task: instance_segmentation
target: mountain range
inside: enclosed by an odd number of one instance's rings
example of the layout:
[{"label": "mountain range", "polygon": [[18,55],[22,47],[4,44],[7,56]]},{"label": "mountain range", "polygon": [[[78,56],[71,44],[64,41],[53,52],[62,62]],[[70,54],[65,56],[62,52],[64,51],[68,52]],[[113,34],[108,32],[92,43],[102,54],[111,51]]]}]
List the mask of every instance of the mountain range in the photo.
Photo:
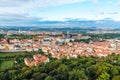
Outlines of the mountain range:
[{"label": "mountain range", "polygon": [[[73,19],[67,19],[69,20],[61,21],[52,21],[48,20],[42,21],[34,21],[28,24],[29,25],[26,24],[25,26],[20,26],[22,27],[33,27],[48,28],[72,28],[76,27],[81,28],[120,28],[120,21],[115,21],[111,19],[96,20],[87,20]],[[19,25],[15,25],[16,27],[20,27]],[[9,27],[11,26],[6,26]],[[2,25],[1,27],[3,27]]]}]

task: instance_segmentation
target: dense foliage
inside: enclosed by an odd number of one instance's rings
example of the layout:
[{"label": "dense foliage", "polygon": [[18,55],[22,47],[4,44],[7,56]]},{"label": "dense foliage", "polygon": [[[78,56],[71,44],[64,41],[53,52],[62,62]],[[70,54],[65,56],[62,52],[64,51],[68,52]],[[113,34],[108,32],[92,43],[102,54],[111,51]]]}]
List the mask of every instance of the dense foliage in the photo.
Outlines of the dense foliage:
[{"label": "dense foliage", "polygon": [[5,34],[0,34],[0,39],[1,39],[5,37]]},{"label": "dense foliage", "polygon": [[108,39],[120,39],[120,33],[106,33],[104,34],[82,34],[82,36],[90,36],[92,38],[84,39],[75,39],[74,42],[82,42],[89,43],[91,41],[96,42],[94,41],[99,41],[103,42],[107,40]]},{"label": "dense foliage", "polygon": [[39,36],[37,35],[33,35],[21,34],[11,34],[13,35],[9,35],[9,39],[31,39]]},{"label": "dense foliage", "polygon": [[51,58],[50,62],[46,63],[47,64],[42,63],[42,64],[36,67],[27,67],[24,63],[21,57],[24,55],[16,57],[15,61],[16,60],[19,61],[14,67],[7,69],[0,69],[0,80],[120,80],[120,55],[117,55],[113,54],[106,57],[99,58],[97,57],[91,57],[93,56],[88,57],[82,56],[78,58],[76,58],[68,59],[64,58],[60,60],[54,59]]}]

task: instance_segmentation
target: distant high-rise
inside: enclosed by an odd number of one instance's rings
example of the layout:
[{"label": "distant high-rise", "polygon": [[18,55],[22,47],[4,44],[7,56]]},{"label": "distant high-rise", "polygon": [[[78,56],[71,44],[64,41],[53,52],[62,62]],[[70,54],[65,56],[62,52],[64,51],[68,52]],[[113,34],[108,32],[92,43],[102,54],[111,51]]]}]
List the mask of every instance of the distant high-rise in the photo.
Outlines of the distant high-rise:
[{"label": "distant high-rise", "polygon": [[67,37],[70,37],[69,31],[67,31]]}]

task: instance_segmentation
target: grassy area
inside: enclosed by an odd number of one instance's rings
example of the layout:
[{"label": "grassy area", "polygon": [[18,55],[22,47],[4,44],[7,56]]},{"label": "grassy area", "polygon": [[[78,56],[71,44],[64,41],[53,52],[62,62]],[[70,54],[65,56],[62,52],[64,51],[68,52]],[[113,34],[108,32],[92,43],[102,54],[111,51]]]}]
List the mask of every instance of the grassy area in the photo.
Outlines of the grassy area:
[{"label": "grassy area", "polygon": [[3,52],[4,53],[0,52],[0,57],[10,57],[22,55],[26,55],[28,53],[24,52],[5,52],[7,53]]},{"label": "grassy area", "polygon": [[[9,69],[13,67],[14,66],[14,62],[16,58],[19,62],[20,60],[20,63],[23,63],[24,62],[22,58],[25,56],[26,55],[28,55],[28,53],[24,52],[1,52],[0,55],[0,69],[4,69],[2,70],[7,69]],[[23,56],[23,57],[22,57],[22,56]]]},{"label": "grassy area", "polygon": [[32,53],[24,52],[1,52],[0,55],[0,69],[9,69],[13,67],[14,65],[14,61],[16,61],[20,64],[18,65],[23,65],[24,63],[24,57],[27,56],[32,56],[32,55],[37,53],[35,52],[30,52]]},{"label": "grassy area", "polygon": [[5,69],[12,68],[14,65],[14,61],[12,60],[10,61],[2,61],[0,64],[0,68]]}]

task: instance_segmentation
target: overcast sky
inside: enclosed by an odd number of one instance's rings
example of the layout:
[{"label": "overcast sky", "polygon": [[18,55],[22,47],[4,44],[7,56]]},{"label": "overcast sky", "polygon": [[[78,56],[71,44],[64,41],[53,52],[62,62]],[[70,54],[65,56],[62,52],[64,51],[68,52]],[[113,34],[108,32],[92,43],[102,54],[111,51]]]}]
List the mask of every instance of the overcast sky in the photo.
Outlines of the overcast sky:
[{"label": "overcast sky", "polygon": [[77,18],[91,20],[98,20],[106,18],[110,18],[114,20],[120,21],[120,0],[0,0],[0,25],[21,25],[30,24],[41,21],[42,20],[65,20],[69,18],[73,18],[73,19]]}]

